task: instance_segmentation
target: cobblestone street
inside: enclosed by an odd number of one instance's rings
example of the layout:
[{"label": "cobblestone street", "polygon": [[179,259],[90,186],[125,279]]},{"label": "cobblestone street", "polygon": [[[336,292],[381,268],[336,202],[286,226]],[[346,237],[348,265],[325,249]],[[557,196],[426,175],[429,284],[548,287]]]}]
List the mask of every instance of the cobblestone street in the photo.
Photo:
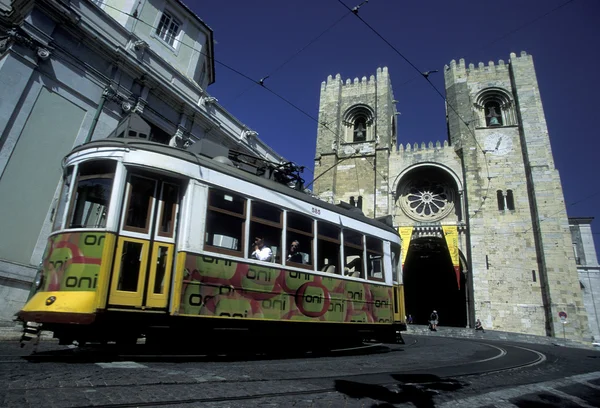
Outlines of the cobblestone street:
[{"label": "cobblestone street", "polygon": [[[370,354],[270,359],[248,356],[231,361],[224,358],[91,355],[85,351],[59,346],[53,341],[43,340],[35,355],[26,357],[32,350],[18,348],[18,343],[11,341],[0,342],[0,407],[25,407],[42,405],[51,407],[108,406],[166,406],[249,407],[259,406],[338,407],[407,406],[525,406],[524,401],[554,401],[555,406],[596,406],[600,399],[599,351],[523,344],[519,348],[491,341],[485,343],[458,339],[406,335],[406,345],[388,345],[389,351]],[[509,363],[519,349],[537,351],[545,358],[531,366],[482,374],[487,370],[496,370],[499,363]]]}]

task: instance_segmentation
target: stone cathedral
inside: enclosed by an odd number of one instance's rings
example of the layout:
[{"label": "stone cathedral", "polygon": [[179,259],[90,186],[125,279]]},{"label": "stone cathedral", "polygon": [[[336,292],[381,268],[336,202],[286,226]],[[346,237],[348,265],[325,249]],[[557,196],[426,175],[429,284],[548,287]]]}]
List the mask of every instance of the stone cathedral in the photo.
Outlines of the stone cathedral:
[{"label": "stone cathedral", "polygon": [[[328,202],[346,202],[361,208],[365,215],[374,218],[390,216],[402,239],[402,257],[406,310],[417,324],[426,324],[432,309],[438,310],[441,326],[472,327],[478,318],[487,329],[560,337],[582,340],[590,340],[590,334],[573,252],[564,196],[558,171],[555,167],[532,57],[523,52],[519,55],[511,54],[508,62],[503,61],[465,65],[465,60],[453,61],[444,70],[447,104],[447,140],[434,143],[407,143],[397,136],[397,111],[388,70],[379,68],[373,76],[353,80],[330,76],[321,84],[319,118],[316,148],[314,193]],[[562,323],[559,313],[567,317],[567,324]]]}]

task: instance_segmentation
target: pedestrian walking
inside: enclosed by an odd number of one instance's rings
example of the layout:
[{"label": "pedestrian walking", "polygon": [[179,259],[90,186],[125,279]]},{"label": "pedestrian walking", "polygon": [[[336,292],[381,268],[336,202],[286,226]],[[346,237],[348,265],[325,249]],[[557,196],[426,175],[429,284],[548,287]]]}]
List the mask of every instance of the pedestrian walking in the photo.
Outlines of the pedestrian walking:
[{"label": "pedestrian walking", "polygon": [[433,311],[430,316],[430,330],[433,331],[437,331],[437,327],[439,318],[438,314],[436,310],[433,310]]}]

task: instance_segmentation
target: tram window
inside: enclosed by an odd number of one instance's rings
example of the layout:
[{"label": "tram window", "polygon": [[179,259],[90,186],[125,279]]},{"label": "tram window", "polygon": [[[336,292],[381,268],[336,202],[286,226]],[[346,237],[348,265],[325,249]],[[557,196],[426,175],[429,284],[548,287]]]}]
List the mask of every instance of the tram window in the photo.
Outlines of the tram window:
[{"label": "tram window", "polygon": [[170,183],[163,182],[161,195],[162,209],[160,216],[159,233],[160,236],[172,237],[174,232],[175,223],[177,214],[177,210],[179,198],[179,190],[178,186]]},{"label": "tram window", "polygon": [[274,206],[257,201],[252,201],[252,218],[273,223],[273,225],[281,226],[282,218],[282,210]]},{"label": "tram window", "polygon": [[167,265],[168,254],[169,248],[165,246],[159,246],[158,252],[156,255],[156,263],[157,261],[156,273],[153,291],[154,294],[164,294],[165,284],[165,280],[164,280],[168,266]]},{"label": "tram window", "polygon": [[[312,269],[313,231],[314,222],[312,218],[291,212],[287,212],[287,228],[286,263],[291,266],[297,266]],[[294,244],[294,249],[291,248]]]},{"label": "tram window", "polygon": [[246,212],[246,199],[235,194],[222,190],[211,188],[209,192],[208,209],[207,214],[205,243],[209,250],[239,256],[243,255],[242,247],[243,249]]},{"label": "tram window", "polygon": [[240,196],[221,190],[214,189],[210,189],[209,198],[209,206],[214,208],[235,214],[243,215],[245,219],[245,211],[246,199]]},{"label": "tram window", "polygon": [[[253,244],[254,238],[262,236],[264,240],[264,244],[270,248],[272,252],[272,262],[281,263],[281,257],[282,221],[283,211],[277,207],[258,201],[252,201],[251,206],[251,220],[250,231],[251,245]],[[249,255],[254,251],[254,247],[249,249]]]},{"label": "tram window", "polygon": [[106,226],[106,220],[116,166],[116,162],[112,161],[89,161],[91,162],[80,163],[76,185],[69,215],[69,228],[102,228]]},{"label": "tram window", "polygon": [[53,216],[53,226],[52,231],[56,231],[62,227],[63,220],[68,201],[68,196],[69,190],[72,180],[73,166],[69,166],[64,177],[60,192],[58,201]]},{"label": "tram window", "polygon": [[124,229],[138,232],[147,233],[149,229],[153,201],[156,194],[156,180],[151,179],[131,174],[129,182],[129,195],[126,212],[126,216]]},{"label": "tram window", "polygon": [[383,265],[383,241],[377,238],[366,236],[367,262],[367,278],[374,280],[384,280]]},{"label": "tram window", "polygon": [[400,258],[400,246],[397,244],[392,243],[391,246],[391,253],[392,275],[392,279],[394,282],[398,282],[398,274]]},{"label": "tram window", "polygon": [[317,224],[317,267],[319,271],[327,272],[328,273],[341,274],[340,261],[340,251],[341,247],[340,238],[340,228],[332,224],[319,221]]},{"label": "tram window", "polygon": [[312,237],[313,231],[313,222],[312,218],[302,215],[291,212],[287,212],[287,226],[289,230],[295,230],[301,232],[309,233]]},{"label": "tram window", "polygon": [[345,228],[343,232],[344,238],[344,255],[345,259],[344,266],[345,264],[344,274],[348,276],[364,278],[364,262],[363,257],[364,253],[363,242],[363,235],[357,232]]},{"label": "tram window", "polygon": [[117,290],[124,291],[137,292],[143,248],[143,244],[135,242],[124,241],[123,245],[123,249],[121,257],[121,265],[119,274]]}]

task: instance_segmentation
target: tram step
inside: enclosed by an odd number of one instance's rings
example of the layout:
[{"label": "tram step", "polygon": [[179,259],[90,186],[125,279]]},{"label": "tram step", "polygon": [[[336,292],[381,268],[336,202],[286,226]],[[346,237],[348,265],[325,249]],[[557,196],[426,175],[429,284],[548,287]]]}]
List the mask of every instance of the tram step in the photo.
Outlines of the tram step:
[{"label": "tram step", "polygon": [[25,322],[23,326],[23,333],[20,340],[20,347],[24,347],[26,343],[35,338],[36,339],[35,344],[38,344],[41,333],[41,325],[37,323],[33,322]]},{"label": "tram step", "polygon": [[40,332],[39,328],[34,328],[26,327],[24,330],[25,333],[36,335]]}]

